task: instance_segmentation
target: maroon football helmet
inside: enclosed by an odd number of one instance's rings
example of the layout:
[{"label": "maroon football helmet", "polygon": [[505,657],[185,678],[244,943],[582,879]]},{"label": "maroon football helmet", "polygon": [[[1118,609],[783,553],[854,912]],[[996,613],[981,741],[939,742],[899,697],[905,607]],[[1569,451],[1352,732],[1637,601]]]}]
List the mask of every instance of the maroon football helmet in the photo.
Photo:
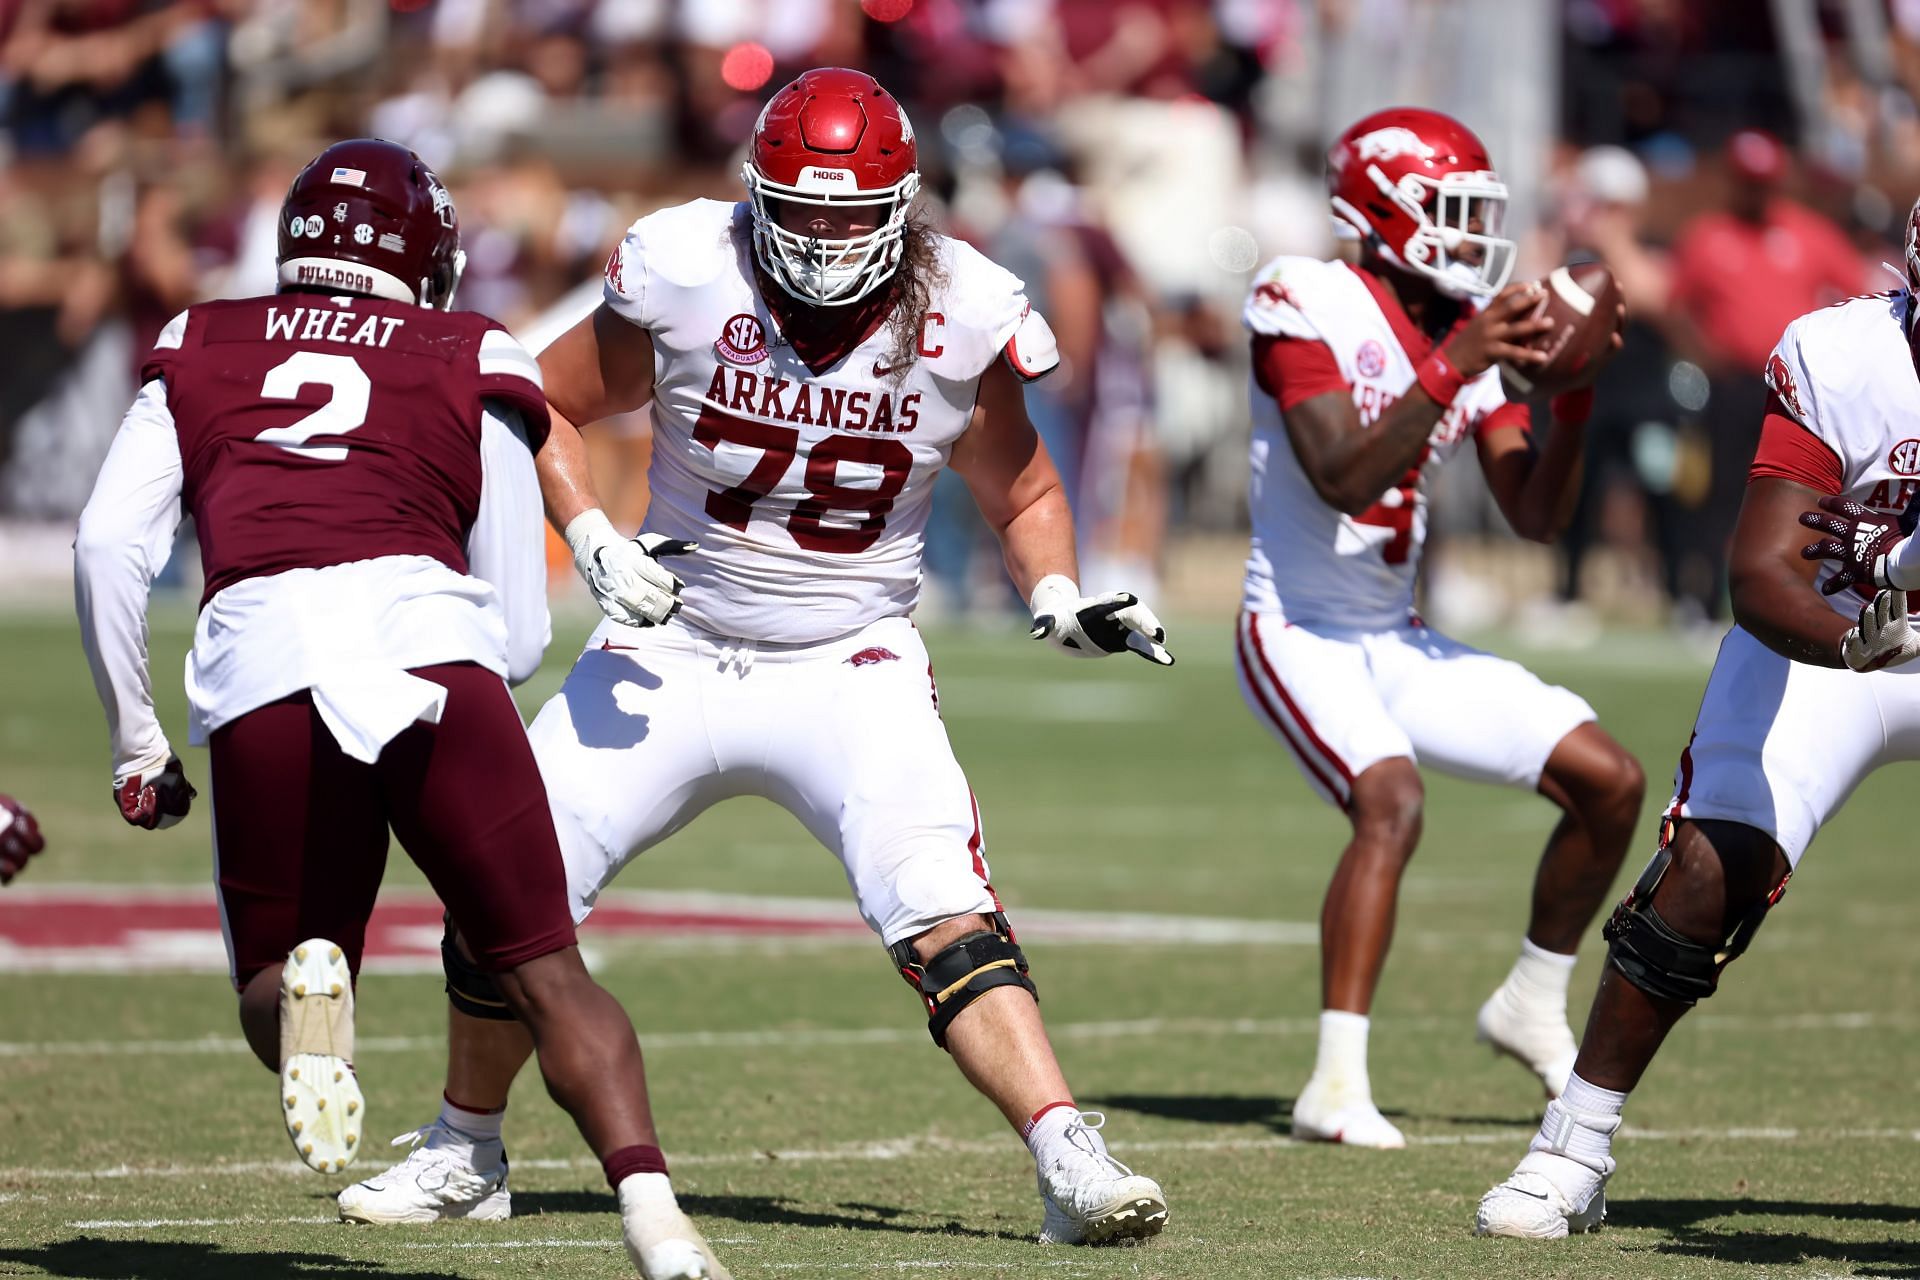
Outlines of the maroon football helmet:
[{"label": "maroon football helmet", "polygon": [[308,288],[375,296],[448,310],[466,260],[459,244],[458,221],[450,194],[432,170],[411,150],[391,142],[365,138],[339,142],[325,149],[294,178],[281,210],[278,246],[279,282],[283,288]]},{"label": "maroon football helmet", "polygon": [[1492,295],[1504,285],[1512,269],[1517,245],[1500,234],[1508,193],[1494,169],[1483,144],[1464,124],[1442,113],[1418,108],[1391,108],[1368,115],[1347,129],[1329,149],[1327,178],[1334,214],[1394,265],[1430,278],[1442,292],[1454,297]]},{"label": "maroon football helmet", "polygon": [[[751,199],[754,253],[762,269],[791,296],[813,305],[846,305],[867,296],[889,279],[901,260],[908,211],[920,186],[913,127],[897,101],[870,75],[843,67],[808,70],[769,99],[756,124],[741,175]],[[875,229],[856,235],[832,235],[835,209],[843,220],[850,209],[865,211]],[[796,205],[818,211],[804,228],[792,224]]]}]

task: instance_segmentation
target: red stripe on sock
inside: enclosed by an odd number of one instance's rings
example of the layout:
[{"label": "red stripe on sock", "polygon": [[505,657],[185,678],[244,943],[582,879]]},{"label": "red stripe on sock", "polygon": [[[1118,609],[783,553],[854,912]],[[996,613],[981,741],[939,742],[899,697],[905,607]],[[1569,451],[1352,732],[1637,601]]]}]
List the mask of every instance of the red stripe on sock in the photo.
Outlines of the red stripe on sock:
[{"label": "red stripe on sock", "polygon": [[471,1106],[452,1097],[450,1093],[443,1092],[443,1099],[449,1106],[472,1114],[485,1115],[503,1114],[506,1108],[504,1104],[498,1107],[490,1108]]},{"label": "red stripe on sock", "polygon": [[1022,1129],[1021,1134],[1023,1139],[1028,1138],[1041,1119],[1054,1109],[1075,1107],[1075,1103],[1070,1100],[1064,1100],[1049,1103],[1033,1113]]}]

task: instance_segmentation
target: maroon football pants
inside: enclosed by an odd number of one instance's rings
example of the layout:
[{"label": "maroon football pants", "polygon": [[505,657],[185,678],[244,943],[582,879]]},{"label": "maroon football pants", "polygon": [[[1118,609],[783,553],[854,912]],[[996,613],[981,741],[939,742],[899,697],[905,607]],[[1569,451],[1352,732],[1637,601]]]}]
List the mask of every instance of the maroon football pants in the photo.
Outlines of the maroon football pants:
[{"label": "maroon football pants", "polygon": [[359,971],[367,924],[384,871],[390,828],[448,909],[478,964],[489,970],[507,969],[575,944],[563,866],[543,784],[518,713],[501,677],[469,662],[420,668],[412,673],[446,687],[448,695],[440,724],[415,723],[388,744],[375,764],[359,763],[342,752],[305,691],[254,710],[212,733],[210,744],[217,882],[236,986],[283,961],[291,949],[309,938],[324,937],[344,948],[355,975]]}]

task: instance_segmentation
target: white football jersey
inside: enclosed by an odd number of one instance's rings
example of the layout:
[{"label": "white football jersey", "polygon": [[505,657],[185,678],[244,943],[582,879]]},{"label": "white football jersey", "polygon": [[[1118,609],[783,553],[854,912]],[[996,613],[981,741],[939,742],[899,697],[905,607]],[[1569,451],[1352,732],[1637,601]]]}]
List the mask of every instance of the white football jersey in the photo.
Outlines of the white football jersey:
[{"label": "white football jersey", "polygon": [[810,371],[783,337],[754,280],[747,204],[697,200],[651,214],[633,224],[607,264],[606,304],[650,333],[656,357],[648,531],[699,542],[699,551],[670,561],[685,583],[683,618],[718,634],[771,643],[813,643],[845,635],[884,617],[910,614],[920,589],[923,536],[935,480],[972,416],[979,378],[1002,353],[1021,377],[1038,377],[1057,364],[1052,335],[1026,298],[1022,282],[963,243],[941,237],[942,282],[935,287],[915,357],[904,371],[893,370],[887,324],[820,375]]},{"label": "white football jersey", "polygon": [[[1290,619],[1371,628],[1403,625],[1412,612],[1414,584],[1426,534],[1429,478],[1506,401],[1495,369],[1469,381],[1436,424],[1424,456],[1373,508],[1351,517],[1322,501],[1296,458],[1277,400],[1253,383],[1250,500],[1252,538],[1243,587],[1243,609]],[[1331,351],[1366,428],[1414,384],[1415,368],[1382,300],[1406,323],[1381,284],[1346,263],[1283,255],[1269,263],[1256,278],[1243,311],[1243,322],[1253,333],[1322,342]]]},{"label": "white football jersey", "polygon": [[[1765,376],[1770,388],[1789,415],[1831,449],[1840,464],[1842,495],[1883,514],[1899,516],[1920,491],[1920,383],[1905,332],[1911,296],[1905,289],[1859,297],[1803,315],[1789,325],[1769,358]],[[1827,599],[1836,610],[1851,618],[1871,592],[1840,592]],[[1838,569],[1831,561],[1822,565],[1818,581],[1824,582]]]}]

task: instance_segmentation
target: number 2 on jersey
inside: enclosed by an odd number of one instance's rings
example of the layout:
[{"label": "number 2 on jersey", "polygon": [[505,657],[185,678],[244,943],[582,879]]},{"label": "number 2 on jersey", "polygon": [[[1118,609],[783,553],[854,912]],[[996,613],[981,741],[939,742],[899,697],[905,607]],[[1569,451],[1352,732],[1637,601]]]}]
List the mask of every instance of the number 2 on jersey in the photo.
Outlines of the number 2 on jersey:
[{"label": "number 2 on jersey", "polygon": [[329,400],[292,424],[266,429],[253,438],[259,442],[272,444],[302,456],[329,462],[345,461],[349,449],[343,445],[315,445],[308,442],[316,435],[343,435],[364,426],[370,399],[371,381],[353,357],[300,350],[267,372],[260,394],[270,400],[295,400],[305,386],[316,384],[330,388]]},{"label": "number 2 on jersey", "polygon": [[[818,440],[805,458],[804,482],[808,495],[795,505],[786,522],[789,533],[803,550],[852,555],[867,550],[879,539],[895,500],[905,487],[912,465],[912,452],[897,440],[839,435]],[[800,436],[796,429],[736,417],[706,405],[696,423],[692,439],[717,453],[723,443],[760,451],[762,455],[738,484],[709,494],[704,508],[719,523],[744,532],[750,520],[752,504],[772,493],[799,452]],[[866,464],[880,469],[880,482],[874,487],[841,484],[838,474],[842,463]],[[851,526],[828,523],[826,517],[835,511],[856,514],[861,518]]]}]

